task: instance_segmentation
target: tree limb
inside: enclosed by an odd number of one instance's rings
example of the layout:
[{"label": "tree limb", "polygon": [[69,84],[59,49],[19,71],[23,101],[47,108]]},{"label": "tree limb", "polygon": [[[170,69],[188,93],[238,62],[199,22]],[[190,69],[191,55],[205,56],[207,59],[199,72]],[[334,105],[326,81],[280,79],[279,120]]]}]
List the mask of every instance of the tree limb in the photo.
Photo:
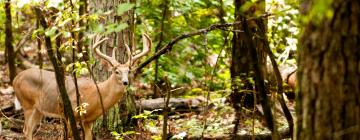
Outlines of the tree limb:
[{"label": "tree limb", "polygon": [[232,23],[218,24],[214,24],[206,28],[198,30],[193,32],[187,33],[185,33],[173,39],[152,56],[144,62],[139,65],[136,69],[135,71],[135,75],[139,73],[143,67],[144,68],[147,65],[154,60],[159,58],[162,55],[172,50],[173,45],[177,43],[177,42],[186,38],[192,37],[194,36],[203,34],[213,30],[230,27],[242,23],[240,22],[234,22]]}]

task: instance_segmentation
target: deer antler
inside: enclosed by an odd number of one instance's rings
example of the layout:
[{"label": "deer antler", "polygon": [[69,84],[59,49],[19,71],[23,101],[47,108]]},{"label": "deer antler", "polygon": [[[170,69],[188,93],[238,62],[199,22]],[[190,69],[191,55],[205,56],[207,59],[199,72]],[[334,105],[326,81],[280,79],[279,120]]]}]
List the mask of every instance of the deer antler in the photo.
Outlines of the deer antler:
[{"label": "deer antler", "polygon": [[[127,54],[129,57],[127,62],[126,63],[126,64],[131,65],[141,57],[145,55],[149,52],[152,45],[152,41],[148,35],[147,34],[143,34],[142,36],[143,44],[143,48],[142,52],[134,56],[133,57],[130,49],[128,45],[126,43],[125,45],[127,53]],[[96,42],[93,46],[93,48],[96,54],[107,61],[113,66],[117,65],[118,63],[115,58],[116,55],[115,54],[117,49],[116,47],[114,48],[112,53],[112,57],[108,56],[100,51],[98,48],[101,43],[108,39],[109,38],[105,38],[101,40]]]},{"label": "deer antler", "polygon": [[132,61],[133,63],[139,59],[141,57],[148,53],[152,45],[152,41],[148,35],[144,33],[142,36],[143,44],[143,48],[142,52],[134,56],[133,55]]},{"label": "deer antler", "polygon": [[104,59],[109,62],[112,66],[114,66],[118,63],[115,58],[116,47],[114,48],[112,53],[112,57],[110,57],[100,51],[98,47],[101,46],[99,45],[110,38],[105,38],[101,40],[96,42],[93,46],[92,48],[94,49],[95,54],[96,54],[100,57]]},{"label": "deer antler", "polygon": [[124,64],[131,65],[131,64],[132,59],[131,61],[132,57],[131,51],[128,45],[126,43],[125,45],[128,57],[128,61]]}]

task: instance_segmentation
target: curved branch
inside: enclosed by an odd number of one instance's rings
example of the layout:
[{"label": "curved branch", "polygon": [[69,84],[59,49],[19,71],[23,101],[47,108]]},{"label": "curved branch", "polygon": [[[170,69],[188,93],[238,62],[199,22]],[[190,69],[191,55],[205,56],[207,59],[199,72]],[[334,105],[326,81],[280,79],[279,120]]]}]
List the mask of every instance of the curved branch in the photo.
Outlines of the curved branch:
[{"label": "curved branch", "polygon": [[206,28],[198,30],[193,32],[187,33],[185,33],[173,39],[152,56],[144,62],[139,65],[136,69],[135,71],[135,75],[140,72],[140,70],[154,60],[159,58],[162,55],[172,50],[173,45],[177,43],[177,42],[186,38],[192,37],[194,36],[203,34],[216,29],[219,29],[233,26],[234,25],[240,24],[242,22],[232,22],[234,23],[216,24],[212,25]]}]

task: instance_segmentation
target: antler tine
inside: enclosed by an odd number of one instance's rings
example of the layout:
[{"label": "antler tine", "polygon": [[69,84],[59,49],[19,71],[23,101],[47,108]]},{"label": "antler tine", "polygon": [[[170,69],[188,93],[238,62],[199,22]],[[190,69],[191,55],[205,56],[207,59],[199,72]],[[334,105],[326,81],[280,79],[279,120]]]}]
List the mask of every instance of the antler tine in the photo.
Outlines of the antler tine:
[{"label": "antler tine", "polygon": [[106,60],[107,61],[113,66],[115,65],[117,61],[111,57],[108,56],[100,51],[98,47],[101,46],[99,45],[110,38],[105,38],[101,40],[96,42],[93,46],[92,48],[94,49],[95,54],[96,54],[101,58]]},{"label": "antler tine", "polygon": [[117,47],[114,47],[112,51],[112,59],[116,60],[116,55]]},{"label": "antler tine", "polygon": [[131,63],[132,58],[131,51],[128,45],[126,43],[125,45],[128,57],[128,61],[125,63],[128,65],[132,64]]},{"label": "antler tine", "polygon": [[150,38],[147,34],[144,33],[142,36],[143,44],[143,48],[142,52],[134,56],[132,60],[134,61],[132,62],[134,62],[141,57],[147,54],[149,51],[152,45],[152,42]]}]

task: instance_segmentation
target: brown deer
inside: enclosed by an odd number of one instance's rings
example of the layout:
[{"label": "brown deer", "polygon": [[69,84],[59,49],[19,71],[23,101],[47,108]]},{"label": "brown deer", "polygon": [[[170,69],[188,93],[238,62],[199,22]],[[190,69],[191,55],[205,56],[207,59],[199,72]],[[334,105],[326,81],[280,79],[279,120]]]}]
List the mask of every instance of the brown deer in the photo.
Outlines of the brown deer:
[{"label": "brown deer", "polygon": [[[13,85],[17,99],[24,111],[25,122],[23,131],[26,137],[26,139],[31,140],[33,135],[33,130],[37,124],[39,124],[43,116],[59,118],[65,119],[64,118],[60,95],[55,78],[55,73],[48,71],[35,68],[31,68],[19,73],[14,80]],[[110,63],[112,68],[112,74],[107,80],[98,84],[99,90],[102,98],[105,111],[112,107],[124,94],[128,80],[130,69],[136,60],[148,53],[151,46],[151,40],[148,35],[144,34],[142,35],[143,42],[143,48],[142,52],[134,56],[131,55],[130,48],[125,44],[129,60],[126,63],[122,64],[115,60],[115,55],[116,49],[113,49],[112,58],[100,52],[98,48],[106,39],[99,41],[93,45],[94,52],[101,58]],[[89,104],[85,109],[87,112],[79,116],[75,109],[76,105],[77,107],[76,98],[76,91],[73,78],[69,76],[65,76],[65,81],[67,92],[70,99],[77,122],[81,119],[84,128],[85,136],[85,140],[92,140],[92,131],[91,133],[92,124],[98,117],[102,115],[102,109],[98,92],[95,83],[89,78],[78,78],[78,84],[80,95],[80,102]]]}]

